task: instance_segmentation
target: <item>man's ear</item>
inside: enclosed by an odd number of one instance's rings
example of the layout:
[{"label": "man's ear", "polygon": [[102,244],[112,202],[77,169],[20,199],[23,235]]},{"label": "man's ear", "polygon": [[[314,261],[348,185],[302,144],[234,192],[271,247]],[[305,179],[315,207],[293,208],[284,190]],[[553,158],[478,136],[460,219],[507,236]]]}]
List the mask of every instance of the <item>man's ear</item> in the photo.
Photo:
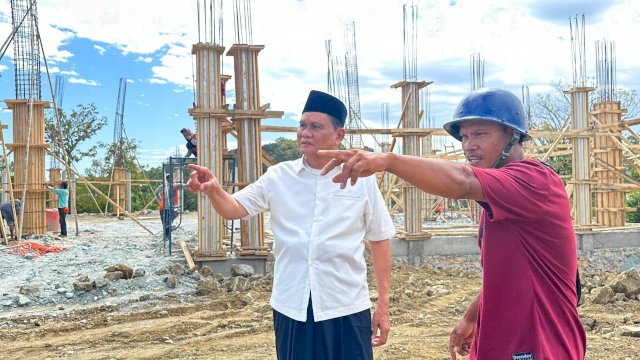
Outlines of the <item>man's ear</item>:
[{"label": "man's ear", "polygon": [[336,133],[338,142],[342,142],[344,138],[346,133],[346,129],[342,128],[339,128]]}]

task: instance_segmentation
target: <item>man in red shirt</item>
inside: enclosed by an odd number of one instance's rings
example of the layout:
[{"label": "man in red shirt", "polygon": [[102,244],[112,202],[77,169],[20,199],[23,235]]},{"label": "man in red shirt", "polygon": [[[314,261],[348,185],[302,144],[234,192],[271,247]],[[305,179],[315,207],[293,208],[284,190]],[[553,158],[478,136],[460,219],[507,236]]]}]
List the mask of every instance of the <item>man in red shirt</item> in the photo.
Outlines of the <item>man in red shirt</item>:
[{"label": "man in red shirt", "polygon": [[334,158],[323,170],[323,174],[343,163],[343,171],[332,179],[344,188],[348,179],[353,186],[357,179],[381,171],[389,171],[427,192],[449,198],[476,200],[483,208],[478,235],[483,271],[483,283],[478,296],[471,304],[450,335],[450,354],[453,360],[458,355],[470,355],[471,359],[487,360],[502,359],[516,360],[565,359],[584,359],[586,344],[585,334],[576,309],[577,298],[576,279],[577,258],[575,236],[571,219],[569,201],[561,179],[551,168],[541,162],[524,157],[522,142],[528,140],[526,115],[520,100],[510,92],[498,89],[480,89],[470,93],[458,105],[452,121],[444,125],[446,131],[460,141],[469,166],[440,159],[432,159],[385,153],[370,153],[357,150],[337,151],[318,151],[322,155]]}]

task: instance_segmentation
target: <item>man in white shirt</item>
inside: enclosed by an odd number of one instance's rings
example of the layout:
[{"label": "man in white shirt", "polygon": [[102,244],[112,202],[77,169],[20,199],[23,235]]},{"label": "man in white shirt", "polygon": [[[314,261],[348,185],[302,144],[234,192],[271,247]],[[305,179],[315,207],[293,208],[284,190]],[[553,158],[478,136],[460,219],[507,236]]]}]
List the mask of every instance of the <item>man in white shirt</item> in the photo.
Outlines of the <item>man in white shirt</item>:
[{"label": "man in white shirt", "polygon": [[[254,183],[231,195],[224,190],[209,169],[194,165],[187,166],[194,170],[187,185],[190,190],[204,192],[220,215],[227,219],[246,219],[266,210],[271,210],[271,227],[275,238],[274,247],[275,262],[273,291],[270,303],[273,308],[277,359],[373,359],[372,347],[386,343],[390,326],[388,308],[391,265],[389,238],[395,234],[395,229],[374,178],[369,178],[344,191],[330,181],[340,170],[321,176],[320,171],[331,159],[317,155],[317,150],[338,148],[345,135],[344,123],[348,112],[343,103],[331,95],[317,91],[311,91],[301,117],[297,138],[302,158],[273,165]],[[378,303],[372,319],[367,280],[367,269],[364,255],[365,239],[369,241],[378,294]]]}]

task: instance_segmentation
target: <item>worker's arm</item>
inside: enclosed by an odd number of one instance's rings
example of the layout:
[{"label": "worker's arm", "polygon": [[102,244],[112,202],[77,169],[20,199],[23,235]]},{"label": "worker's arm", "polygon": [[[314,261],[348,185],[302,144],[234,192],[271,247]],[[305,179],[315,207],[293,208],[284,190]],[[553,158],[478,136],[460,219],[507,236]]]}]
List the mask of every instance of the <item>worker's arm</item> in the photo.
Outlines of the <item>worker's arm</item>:
[{"label": "worker's arm", "polygon": [[389,240],[371,241],[369,243],[378,294],[378,301],[372,319],[372,336],[371,338],[372,346],[379,346],[386,343],[390,329],[389,310],[389,301],[390,281],[392,264],[391,261],[391,252]]},{"label": "worker's arm", "polygon": [[317,154],[333,158],[323,169],[322,174],[324,175],[337,166],[343,164],[342,171],[334,177],[333,181],[340,184],[343,189],[349,179],[352,186],[356,183],[357,178],[369,176],[377,172],[388,171],[426,192],[452,199],[469,199],[481,201],[485,200],[479,181],[469,166],[441,159],[433,159],[390,153],[377,153],[359,150],[319,150]]},{"label": "worker's arm", "polygon": [[224,218],[228,220],[240,219],[248,216],[248,212],[235,198],[225,191],[219,183],[217,179],[208,168],[192,164],[186,166],[193,170],[187,183],[187,189],[193,192],[201,192],[206,195],[218,213]]},{"label": "worker's arm", "polygon": [[466,356],[469,354],[471,345],[475,335],[475,327],[478,313],[479,295],[470,303],[467,310],[462,318],[454,328],[451,333],[449,347],[451,358],[454,360],[456,359],[456,354]]},{"label": "worker's arm", "polygon": [[161,197],[161,194],[163,190],[163,186],[161,184],[159,187],[158,186],[154,192],[154,195],[157,201],[160,201]]}]

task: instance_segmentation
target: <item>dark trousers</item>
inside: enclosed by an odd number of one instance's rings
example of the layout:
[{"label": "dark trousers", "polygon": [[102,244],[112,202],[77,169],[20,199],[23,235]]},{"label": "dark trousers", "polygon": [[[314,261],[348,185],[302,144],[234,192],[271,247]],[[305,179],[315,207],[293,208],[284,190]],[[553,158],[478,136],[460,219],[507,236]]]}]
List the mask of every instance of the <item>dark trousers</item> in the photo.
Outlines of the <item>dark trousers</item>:
[{"label": "dark trousers", "polygon": [[302,322],[294,320],[274,310],[273,312],[277,358],[281,360],[373,360],[373,354],[371,342],[371,314],[369,309],[354,314],[315,323],[310,299],[307,313],[307,322]]},{"label": "dark trousers", "polygon": [[67,234],[66,218],[66,214],[64,210],[64,208],[58,208],[59,216],[60,231],[60,235],[62,235],[66,236]]},{"label": "dark trousers", "polygon": [[160,211],[160,215],[163,227],[163,236],[167,238],[168,238],[170,233],[172,220],[170,217],[170,209],[163,209],[161,210]]}]

